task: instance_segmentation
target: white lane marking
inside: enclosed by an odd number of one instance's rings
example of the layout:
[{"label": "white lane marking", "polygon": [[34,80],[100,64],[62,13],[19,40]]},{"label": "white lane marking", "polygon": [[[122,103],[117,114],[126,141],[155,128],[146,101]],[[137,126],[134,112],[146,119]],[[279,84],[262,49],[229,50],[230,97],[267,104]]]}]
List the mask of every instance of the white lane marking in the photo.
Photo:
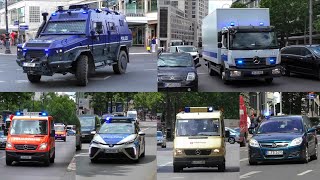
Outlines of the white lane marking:
[{"label": "white lane marking", "polygon": [[5,81],[0,81],[0,83],[3,83],[7,81]]},{"label": "white lane marking", "polygon": [[172,162],[167,162],[169,163],[166,163],[158,166],[162,167],[166,166],[170,164],[172,164]]},{"label": "white lane marking", "polygon": [[145,131],[151,128],[144,128],[146,129],[142,129],[142,131]]},{"label": "white lane marking", "polygon": [[75,157],[84,156],[89,156],[89,153],[78,153],[80,154],[76,154]]},{"label": "white lane marking", "polygon": [[309,170],[305,171],[299,174],[296,175],[301,176],[313,171],[314,170]]},{"label": "white lane marking", "polygon": [[239,162],[244,161],[248,160],[248,158],[244,158],[239,160],[241,161]]},{"label": "white lane marking", "polygon": [[21,68],[17,69],[15,70],[17,71],[22,71],[24,69],[19,69]]},{"label": "white lane marking", "polygon": [[30,81],[26,80],[17,80],[14,82],[19,83],[26,83]]},{"label": "white lane marking", "polygon": [[156,71],[158,69],[144,69],[144,71]]},{"label": "white lane marking", "polygon": [[67,168],[68,171],[76,171],[76,162],[75,157],[73,157]]},{"label": "white lane marking", "polygon": [[129,55],[152,55],[152,53],[129,53]]},{"label": "white lane marking", "polygon": [[184,177],[172,177],[172,179],[184,179]]},{"label": "white lane marking", "polygon": [[97,81],[101,80],[105,80],[111,77],[112,76],[106,76],[108,77],[98,78],[88,78],[91,80],[96,80]]},{"label": "white lane marking", "polygon": [[251,175],[256,174],[261,172],[263,171],[252,171],[250,172],[249,172],[240,176],[240,180],[241,179],[249,178],[250,176]]}]

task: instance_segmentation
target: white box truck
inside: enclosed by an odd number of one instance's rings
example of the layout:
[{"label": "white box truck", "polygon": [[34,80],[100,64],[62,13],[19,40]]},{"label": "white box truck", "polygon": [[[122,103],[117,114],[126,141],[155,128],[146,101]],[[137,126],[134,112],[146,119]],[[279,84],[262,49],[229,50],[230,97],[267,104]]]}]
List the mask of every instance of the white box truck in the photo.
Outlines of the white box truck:
[{"label": "white box truck", "polygon": [[233,80],[240,80],[263,79],[268,83],[272,83],[274,77],[281,77],[281,72],[280,63],[281,61],[276,33],[273,27],[270,26],[270,20],[269,9],[265,8],[231,8],[227,9],[218,9],[203,19],[202,28],[203,52],[203,59],[207,61],[208,71],[211,76],[219,75],[226,84]]}]

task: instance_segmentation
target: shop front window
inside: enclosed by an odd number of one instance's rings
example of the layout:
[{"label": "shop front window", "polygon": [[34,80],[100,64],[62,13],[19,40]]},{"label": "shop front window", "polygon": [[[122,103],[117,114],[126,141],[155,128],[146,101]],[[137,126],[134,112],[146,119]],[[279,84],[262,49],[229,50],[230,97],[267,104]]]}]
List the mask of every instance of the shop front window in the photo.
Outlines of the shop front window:
[{"label": "shop front window", "polygon": [[144,15],[144,0],[140,0],[132,1],[134,0],[130,0],[126,2],[126,15],[129,16],[135,16]]},{"label": "shop front window", "polygon": [[135,27],[128,27],[131,29],[133,38],[133,45],[144,45],[145,37],[145,30],[144,26],[137,26]]}]

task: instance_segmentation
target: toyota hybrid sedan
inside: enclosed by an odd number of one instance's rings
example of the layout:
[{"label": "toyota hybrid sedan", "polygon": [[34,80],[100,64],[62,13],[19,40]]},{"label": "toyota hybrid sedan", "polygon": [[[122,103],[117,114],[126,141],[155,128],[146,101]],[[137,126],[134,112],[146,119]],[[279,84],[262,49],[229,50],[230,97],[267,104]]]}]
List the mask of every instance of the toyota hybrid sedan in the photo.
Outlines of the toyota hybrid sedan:
[{"label": "toyota hybrid sedan", "polygon": [[249,164],[254,165],[260,162],[267,162],[274,161],[272,162],[287,161],[299,161],[304,163],[308,163],[312,159],[317,159],[318,156],[317,151],[318,145],[316,133],[316,129],[311,127],[310,121],[308,117],[304,116],[276,116],[264,121],[254,130],[253,135],[249,142]]}]

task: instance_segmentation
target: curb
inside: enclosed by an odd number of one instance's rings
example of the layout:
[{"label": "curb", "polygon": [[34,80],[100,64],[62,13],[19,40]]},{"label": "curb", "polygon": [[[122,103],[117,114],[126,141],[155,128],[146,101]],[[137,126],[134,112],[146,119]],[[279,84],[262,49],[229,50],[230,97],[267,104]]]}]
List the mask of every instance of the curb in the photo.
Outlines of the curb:
[{"label": "curb", "polygon": [[76,171],[76,163],[75,156],[74,156],[68,166],[67,170],[68,172],[72,171]]}]

